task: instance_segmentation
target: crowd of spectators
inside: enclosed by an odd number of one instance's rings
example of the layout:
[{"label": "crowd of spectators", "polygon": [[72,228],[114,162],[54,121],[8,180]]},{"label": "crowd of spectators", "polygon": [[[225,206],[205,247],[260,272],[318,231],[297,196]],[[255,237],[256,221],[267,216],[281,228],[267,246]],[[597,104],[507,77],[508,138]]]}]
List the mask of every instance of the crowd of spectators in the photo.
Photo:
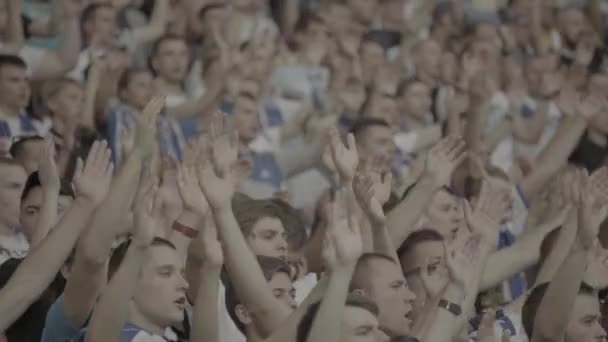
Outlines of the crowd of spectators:
[{"label": "crowd of spectators", "polygon": [[0,0],[0,342],[399,342],[608,342],[608,77],[608,0]]}]

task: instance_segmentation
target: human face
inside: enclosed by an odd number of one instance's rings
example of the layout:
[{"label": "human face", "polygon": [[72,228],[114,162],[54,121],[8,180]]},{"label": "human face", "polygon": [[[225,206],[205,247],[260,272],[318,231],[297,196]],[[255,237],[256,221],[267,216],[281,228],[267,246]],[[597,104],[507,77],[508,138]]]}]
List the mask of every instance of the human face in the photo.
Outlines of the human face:
[{"label": "human face", "polygon": [[435,229],[445,238],[447,242],[453,242],[458,235],[463,223],[463,213],[461,205],[456,197],[444,190],[440,190],[434,197],[432,202],[427,211],[426,215],[431,226]]},{"label": "human face", "polygon": [[18,112],[22,110],[28,105],[30,97],[30,88],[27,76],[26,69],[21,67],[9,65],[6,65],[0,68],[0,91],[2,102],[3,104],[13,111]]},{"label": "human face", "polygon": [[235,102],[234,115],[234,124],[239,137],[243,143],[247,144],[254,140],[257,136],[260,128],[260,123],[258,115],[258,110],[256,102],[249,98],[239,96]]},{"label": "human face", "polygon": [[153,86],[153,78],[151,74],[145,70],[141,72],[138,72],[132,75],[126,88],[123,94],[123,101],[126,101],[130,105],[139,110],[143,109],[152,97],[154,91]]},{"label": "human face", "polygon": [[403,98],[403,110],[404,112],[417,118],[423,118],[430,113],[432,104],[431,91],[428,86],[420,82],[417,82],[410,84],[406,91]]},{"label": "human face", "polygon": [[357,141],[357,146],[361,159],[369,161],[375,161],[379,160],[383,162],[382,167],[386,170],[390,169],[395,151],[395,148],[392,131],[389,127],[379,126],[374,126],[366,128],[362,138]]},{"label": "human face", "polygon": [[575,301],[574,307],[571,313],[571,317],[566,329],[565,342],[604,342],[607,336],[606,332],[601,325],[601,316],[599,300],[595,295],[583,294],[579,294]]},{"label": "human face", "polygon": [[427,292],[422,276],[422,271],[429,275],[426,280],[429,284],[427,286],[431,287],[429,290],[441,289],[447,279],[447,272],[448,272],[445,255],[445,249],[441,241],[426,241],[418,244],[404,255],[408,259],[401,261],[404,275],[410,288],[416,296],[416,300],[414,303],[414,313],[416,317],[420,314],[425,302],[428,297]]},{"label": "human face", "polygon": [[19,214],[20,210],[19,206],[20,198],[27,176],[24,169],[18,165],[12,165],[0,164],[0,222],[11,227],[17,227],[19,223]]},{"label": "human face", "polygon": [[147,256],[143,265],[137,287],[137,291],[133,298],[134,304],[137,311],[144,319],[157,327],[163,329],[173,324],[181,323],[183,319],[185,304],[186,306],[186,291],[188,288],[188,284],[184,277],[184,260],[175,249],[163,245],[157,246],[149,248]]},{"label": "human face", "polygon": [[441,48],[437,43],[432,40],[428,40],[421,43],[417,61],[416,60],[416,65],[419,70],[426,74],[430,76],[436,77],[439,75],[440,65]]},{"label": "human face", "polygon": [[96,10],[89,27],[91,28],[90,35],[91,40],[106,42],[110,42],[114,39],[114,35],[117,30],[117,14],[115,9],[111,6],[103,6]]},{"label": "human face", "polygon": [[[37,234],[36,226],[44,200],[44,193],[42,187],[36,187],[31,189],[27,197],[23,199],[21,203],[20,222],[24,233],[29,241],[32,241],[32,237]],[[72,204],[73,198],[69,196],[59,196],[58,200],[57,215],[56,221],[51,224],[52,227],[63,217],[64,213]]]},{"label": "human face", "polygon": [[285,260],[287,256],[287,250],[286,233],[282,223],[278,218],[272,217],[264,217],[257,221],[253,226],[251,232],[247,237],[248,244],[255,255],[281,258]]},{"label": "human face", "polygon": [[345,84],[340,93],[340,98],[344,105],[347,112],[355,113],[359,113],[360,110],[365,100],[366,93],[365,88],[363,83],[359,81],[350,81]]},{"label": "human face", "polygon": [[178,83],[184,81],[188,71],[189,53],[186,43],[181,39],[170,39],[162,42],[158,48],[157,54],[153,57],[153,67],[160,77],[171,83]]},{"label": "human face", "polygon": [[378,7],[378,0],[348,0],[347,3],[350,8],[357,19],[360,23],[368,24],[372,22],[374,18],[376,10]]},{"label": "human face", "polygon": [[288,307],[292,311],[297,308],[297,304],[295,300],[295,289],[289,276],[289,275],[283,272],[277,272],[272,278],[269,282],[270,287],[274,297],[280,302]]},{"label": "human face", "polygon": [[84,103],[84,92],[81,86],[72,83],[65,83],[62,87],[49,101],[47,105],[54,115],[61,117],[62,119],[76,121],[82,114]]},{"label": "human face", "polygon": [[343,315],[341,325],[341,337],[340,342],[381,342],[388,341],[388,337],[380,331],[377,317],[367,310],[359,307],[350,306],[346,306]]},{"label": "human face", "polygon": [[363,66],[372,72],[378,69],[385,61],[385,52],[383,48],[378,44],[374,42],[370,41],[364,41],[361,45],[361,61]]},{"label": "human face", "polygon": [[579,10],[575,8],[567,8],[561,12],[559,21],[561,25],[561,31],[569,42],[576,43],[580,39],[587,29],[586,19],[583,13]]},{"label": "human face", "polygon": [[371,261],[370,274],[370,282],[369,295],[379,307],[379,315],[378,319],[383,330],[391,335],[397,336],[406,335],[410,333],[415,295],[409,288],[400,268],[397,264],[381,259]]},{"label": "human face", "polygon": [[395,127],[399,125],[399,115],[398,104],[395,97],[388,95],[376,93],[372,101],[372,107],[370,108],[370,112],[371,116],[375,118],[379,118],[385,120],[391,127]]}]

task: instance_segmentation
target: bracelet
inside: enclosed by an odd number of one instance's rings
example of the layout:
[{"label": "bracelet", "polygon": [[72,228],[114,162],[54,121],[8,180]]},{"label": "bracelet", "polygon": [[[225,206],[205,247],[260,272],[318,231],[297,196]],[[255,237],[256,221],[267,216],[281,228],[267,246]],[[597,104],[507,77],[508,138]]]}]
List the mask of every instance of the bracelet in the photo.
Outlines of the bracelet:
[{"label": "bracelet", "polygon": [[439,307],[446,310],[455,316],[459,317],[462,313],[462,309],[460,305],[453,303],[450,302],[444,299],[441,299],[438,304]]},{"label": "bracelet", "polygon": [[182,224],[177,221],[175,221],[172,227],[173,229],[174,230],[181,233],[187,237],[191,239],[193,239],[197,237],[199,233],[198,230],[192,228]]}]

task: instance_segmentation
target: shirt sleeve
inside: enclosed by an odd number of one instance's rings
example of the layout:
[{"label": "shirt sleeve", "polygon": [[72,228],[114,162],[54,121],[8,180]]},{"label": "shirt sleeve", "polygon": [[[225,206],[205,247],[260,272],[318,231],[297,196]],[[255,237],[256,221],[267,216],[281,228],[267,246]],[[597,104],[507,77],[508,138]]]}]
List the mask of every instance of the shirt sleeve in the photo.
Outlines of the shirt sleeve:
[{"label": "shirt sleeve", "polygon": [[51,306],[47,314],[43,331],[41,342],[69,342],[73,340],[78,341],[79,329],[81,327],[74,327],[66,316],[64,308],[64,298],[62,294]]}]

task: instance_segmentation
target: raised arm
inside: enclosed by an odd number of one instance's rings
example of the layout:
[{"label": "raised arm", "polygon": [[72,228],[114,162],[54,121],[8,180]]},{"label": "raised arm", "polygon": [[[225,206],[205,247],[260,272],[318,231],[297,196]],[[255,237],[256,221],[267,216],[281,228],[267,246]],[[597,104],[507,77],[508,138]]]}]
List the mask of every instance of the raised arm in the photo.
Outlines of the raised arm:
[{"label": "raised arm", "polygon": [[424,173],[405,198],[400,204],[388,213],[386,225],[389,231],[391,239],[395,246],[400,246],[406,239],[424,212],[431,202],[437,190],[444,186],[449,185],[452,174],[455,168],[463,162],[466,157],[465,146],[464,142],[460,138],[446,137],[431,149],[426,157]]},{"label": "raised arm", "polygon": [[148,248],[154,239],[156,231],[156,222],[154,218],[157,185],[154,177],[148,177],[141,182],[142,186],[135,210],[135,222],[132,239],[124,259],[118,270],[104,291],[98,303],[92,316],[86,338],[86,342],[119,341],[122,329],[128,319],[130,302],[137,288],[138,279],[143,261],[146,255]]},{"label": "raised arm", "polygon": [[40,210],[40,214],[36,223],[35,235],[31,236],[30,244],[30,248],[36,248],[48,234],[53,225],[57,222],[58,206],[58,200],[61,186],[60,179],[55,160],[55,151],[54,144],[51,138],[45,140],[46,145],[38,167],[38,174],[40,182],[42,186],[43,196],[43,202]]},{"label": "raised arm", "polygon": [[125,227],[126,218],[130,212],[140,176],[144,159],[148,159],[153,151],[156,137],[156,118],[162,106],[163,98],[156,98],[145,108],[138,118],[138,124],[135,141],[135,147],[112,183],[109,194],[104,202],[96,211],[89,227],[80,239],[76,251],[74,263],[64,291],[64,307],[65,313],[73,327],[80,327],[86,322],[98,298],[99,293],[107,278],[107,262],[113,244],[118,236],[125,234],[130,227]]},{"label": "raised arm", "polygon": [[80,120],[80,124],[92,130],[96,130],[96,118],[95,114],[96,96],[100,86],[102,75],[106,70],[106,63],[102,59],[102,57],[97,57],[93,62],[89,70],[89,71],[85,86],[85,97],[83,111]]},{"label": "raised arm", "polygon": [[152,12],[150,22],[144,26],[133,30],[133,34],[136,46],[153,41],[165,34],[169,11],[169,0],[155,0],[154,8]]},{"label": "raised arm", "polygon": [[3,38],[5,39],[2,49],[6,53],[17,54],[23,46],[25,42],[22,19],[22,0],[11,0],[7,1],[8,11],[8,22],[6,34]]},{"label": "raised arm", "polygon": [[63,4],[63,12],[62,21],[59,28],[60,34],[61,46],[58,51],[47,51],[41,63],[36,69],[32,70],[32,79],[45,79],[62,76],[76,66],[82,46],[80,24],[79,20],[83,4],[77,0],[62,0]]},{"label": "raised arm", "polygon": [[81,232],[85,227],[94,210],[105,198],[107,194],[112,175],[112,165],[110,161],[110,152],[105,141],[103,142],[95,141],[84,166],[82,160],[78,161],[74,177],[74,182],[77,193],[76,199],[56,227],[37,248],[32,251],[20,265],[13,276],[0,292],[0,332],[4,332],[31,304],[48,286],[64,264],[75,244]]},{"label": "raised arm", "polygon": [[261,332],[266,336],[277,329],[290,313],[287,307],[279,303],[270,290],[253,253],[250,249],[243,235],[233,214],[231,201],[235,190],[235,181],[232,171],[237,157],[237,138],[233,132],[223,130],[223,132],[212,132],[212,153],[213,165],[206,163],[199,171],[199,181],[212,210],[218,229],[219,235],[225,247],[225,265],[229,276],[239,298],[249,311],[255,313],[254,319]]}]

